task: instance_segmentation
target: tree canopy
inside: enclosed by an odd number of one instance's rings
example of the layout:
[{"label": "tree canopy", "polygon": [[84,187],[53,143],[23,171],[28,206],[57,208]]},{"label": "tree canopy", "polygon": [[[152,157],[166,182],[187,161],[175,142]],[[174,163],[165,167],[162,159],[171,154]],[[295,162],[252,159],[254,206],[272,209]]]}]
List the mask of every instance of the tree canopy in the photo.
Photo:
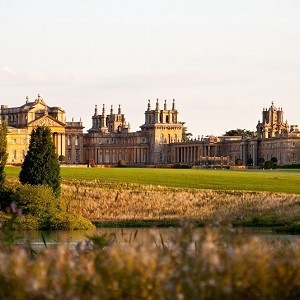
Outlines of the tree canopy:
[{"label": "tree canopy", "polygon": [[50,186],[53,190],[54,193],[57,197],[60,193],[60,187],[61,181],[59,159],[58,161],[58,156],[55,152],[55,147],[51,135],[51,130],[47,127],[39,126],[32,131],[28,153],[25,157],[19,177],[21,184],[40,185],[45,185]]},{"label": "tree canopy", "polygon": [[[193,134],[187,131],[187,127],[185,126],[183,126],[182,133],[182,141],[188,141],[193,135]],[[182,125],[186,124],[184,123],[186,122],[182,122]]]},{"label": "tree canopy", "polygon": [[8,155],[7,152],[7,122],[5,121],[3,121],[1,126],[0,129],[0,187],[3,186],[5,179],[5,172],[4,170],[6,163]]},{"label": "tree canopy", "polygon": [[230,130],[225,132],[224,136],[238,136],[247,137],[249,138],[253,136],[254,132],[249,130],[243,129],[242,129],[236,128],[238,129]]}]

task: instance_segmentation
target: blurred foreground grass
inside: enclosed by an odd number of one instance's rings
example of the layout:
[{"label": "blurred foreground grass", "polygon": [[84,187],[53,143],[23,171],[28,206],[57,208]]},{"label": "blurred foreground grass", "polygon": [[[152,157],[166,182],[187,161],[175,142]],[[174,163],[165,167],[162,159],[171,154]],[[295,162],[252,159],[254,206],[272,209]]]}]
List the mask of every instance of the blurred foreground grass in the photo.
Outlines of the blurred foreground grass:
[{"label": "blurred foreground grass", "polygon": [[0,250],[0,299],[146,299],[300,299],[300,245],[281,244],[277,245],[264,243],[257,237],[244,237],[235,232],[227,233],[232,229],[222,228],[217,229],[206,228],[201,235],[194,237],[190,225],[185,225],[178,231],[178,235],[172,244],[167,244],[162,240],[156,244],[144,246],[136,243],[128,244],[117,243],[110,237],[96,237],[92,239],[94,243],[89,242],[79,245],[76,250],[71,250],[65,247],[49,248],[37,255],[33,255],[27,248],[14,247],[9,250],[2,243]]}]

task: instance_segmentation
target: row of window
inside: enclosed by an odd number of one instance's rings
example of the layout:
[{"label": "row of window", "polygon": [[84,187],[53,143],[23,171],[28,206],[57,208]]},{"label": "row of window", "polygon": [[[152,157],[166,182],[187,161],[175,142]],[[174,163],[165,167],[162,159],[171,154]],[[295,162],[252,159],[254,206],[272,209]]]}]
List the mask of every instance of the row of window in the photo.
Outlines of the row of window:
[{"label": "row of window", "polygon": [[[296,142],[284,143],[280,142],[282,143],[263,143],[262,146],[263,149],[270,149],[283,148],[292,147],[296,147]],[[242,146],[238,146],[240,145],[236,146],[228,146],[227,150],[225,147],[225,150],[230,151],[240,151],[242,148]],[[250,144],[250,148],[251,150],[251,146]]]},{"label": "row of window", "polygon": [[11,140],[11,143],[14,144],[21,144],[19,143],[23,144],[26,144],[27,143],[27,139],[25,138],[23,139],[19,138],[15,138]]},{"label": "row of window", "polygon": [[[137,144],[139,143],[139,139],[115,139],[111,138],[113,139],[109,139],[103,140],[103,139],[99,141],[99,144],[109,144],[118,145],[116,144],[123,145],[132,145]],[[146,141],[146,139],[144,138],[142,138],[140,143],[145,143]]]},{"label": "row of window", "polygon": [[[77,134],[75,137],[75,146],[78,146],[79,144],[79,137]],[[70,146],[71,144],[71,139],[72,139],[70,135],[68,135],[67,138],[67,145]]]},{"label": "row of window", "polygon": [[276,157],[280,163],[281,162],[283,161],[284,163],[289,162],[295,162],[297,160],[297,156],[296,153],[287,154],[285,153],[280,153],[279,153],[277,158],[275,154],[267,154],[262,157],[266,160],[266,161],[271,160],[272,157]]},{"label": "row of window", "polygon": [[282,143],[266,143],[262,144],[262,148],[268,149],[283,148],[291,146],[289,147],[295,147],[296,145],[296,143],[294,142],[286,143],[280,142]]},{"label": "row of window", "polygon": [[15,160],[19,161],[23,161],[25,157],[26,153],[25,155],[25,150],[21,150],[19,153],[17,150],[12,150],[11,154],[9,155],[11,156],[13,161]]},{"label": "row of window", "polygon": [[[79,163],[80,161],[80,155],[79,150],[75,150],[75,163]],[[67,162],[70,162],[68,163],[72,162],[72,159],[71,150],[68,150]]]}]

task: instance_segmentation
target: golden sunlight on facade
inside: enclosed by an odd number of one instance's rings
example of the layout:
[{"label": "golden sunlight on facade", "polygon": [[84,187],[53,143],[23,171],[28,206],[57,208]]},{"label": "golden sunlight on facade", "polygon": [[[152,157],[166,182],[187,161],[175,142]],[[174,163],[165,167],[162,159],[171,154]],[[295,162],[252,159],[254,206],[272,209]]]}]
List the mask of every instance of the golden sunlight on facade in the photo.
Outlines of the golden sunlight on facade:
[{"label": "golden sunlight on facade", "polygon": [[31,103],[26,96],[25,104],[19,107],[10,108],[5,105],[1,105],[1,122],[6,120],[8,124],[8,164],[21,164],[28,150],[31,131],[38,125],[44,125],[51,129],[54,143],[57,154],[69,164],[115,165],[121,160],[125,161],[127,165],[138,166],[157,164],[186,164],[204,167],[223,167],[234,165],[237,159],[241,160],[243,165],[258,166],[262,160],[268,161],[275,157],[278,165],[285,165],[300,164],[300,133],[297,125],[290,125],[284,119],[284,113],[282,108],[276,108],[273,102],[270,107],[263,109],[262,118],[258,123],[252,137],[232,136],[210,136],[194,139],[185,139],[183,122],[179,121],[175,100],[173,100],[169,108],[165,100],[162,109],[157,98],[153,109],[149,100],[146,108],[144,124],[140,126],[141,130],[134,132],[130,132],[130,125],[126,120],[119,104],[116,113],[111,105],[108,113],[104,104],[99,114],[97,104],[92,117],[92,126],[87,133],[82,132],[84,128],[81,121],[66,122],[65,111],[58,107],[48,107],[39,94],[37,99]]}]

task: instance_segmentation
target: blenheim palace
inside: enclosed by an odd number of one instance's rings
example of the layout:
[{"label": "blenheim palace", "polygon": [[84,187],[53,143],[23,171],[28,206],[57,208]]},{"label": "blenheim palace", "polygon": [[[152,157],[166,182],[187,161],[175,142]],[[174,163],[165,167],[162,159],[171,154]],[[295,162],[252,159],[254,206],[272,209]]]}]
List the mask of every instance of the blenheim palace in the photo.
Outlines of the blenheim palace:
[{"label": "blenheim palace", "polygon": [[30,102],[27,96],[24,104],[19,107],[10,107],[1,104],[1,124],[5,119],[8,124],[7,146],[8,158],[8,164],[21,164],[28,150],[31,132],[36,126],[43,125],[51,129],[56,152],[68,164],[88,164],[99,166],[106,166],[116,165],[118,161],[123,160],[129,165],[136,166],[166,164],[186,164],[200,166],[226,166],[233,165],[237,159],[241,159],[244,165],[250,164],[256,167],[263,157],[266,162],[275,156],[278,165],[300,164],[300,132],[296,125],[289,125],[284,119],[284,113],[282,108],[276,108],[273,102],[269,108],[263,109],[262,120],[258,122],[255,133],[249,138],[238,136],[210,136],[203,138],[183,140],[184,123],[178,120],[178,112],[174,99],[169,108],[165,100],[162,108],[158,100],[154,104],[153,109],[149,99],[145,113],[145,120],[139,131],[131,132],[119,105],[116,113],[111,105],[108,112],[104,104],[99,111],[96,104],[92,120],[92,127],[85,134],[83,125],[81,121],[66,122],[65,111],[58,107],[49,107],[39,94],[37,100]]}]

